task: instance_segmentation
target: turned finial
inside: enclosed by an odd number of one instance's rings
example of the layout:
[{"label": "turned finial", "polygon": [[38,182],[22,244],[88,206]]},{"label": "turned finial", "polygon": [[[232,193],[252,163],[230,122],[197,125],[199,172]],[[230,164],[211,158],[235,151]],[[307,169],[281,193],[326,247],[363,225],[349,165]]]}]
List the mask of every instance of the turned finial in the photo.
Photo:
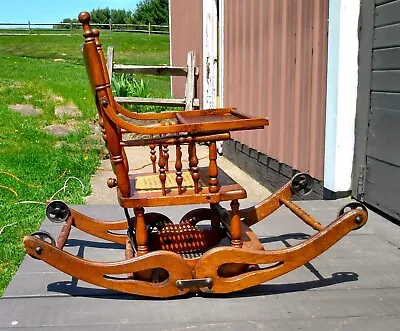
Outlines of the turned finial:
[{"label": "turned finial", "polygon": [[80,12],[78,16],[78,18],[79,22],[83,24],[88,23],[89,23],[90,19],[90,15],[89,13],[85,11],[86,12]]},{"label": "turned finial", "polygon": [[97,28],[93,28],[92,30],[93,34],[94,39],[95,37],[96,46],[97,46],[99,50],[100,48],[101,50],[102,46],[99,39],[100,32]]},{"label": "turned finial", "polygon": [[89,23],[90,19],[90,14],[87,12],[82,12],[78,15],[78,19],[81,24],[82,24],[83,28],[83,36],[86,38],[93,37],[93,31],[91,28]]}]

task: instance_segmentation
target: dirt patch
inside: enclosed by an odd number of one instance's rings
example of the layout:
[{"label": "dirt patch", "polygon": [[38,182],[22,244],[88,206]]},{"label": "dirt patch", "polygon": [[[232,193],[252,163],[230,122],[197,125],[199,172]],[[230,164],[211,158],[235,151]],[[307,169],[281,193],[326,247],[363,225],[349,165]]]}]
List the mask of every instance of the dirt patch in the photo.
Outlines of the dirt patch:
[{"label": "dirt patch", "polygon": [[77,130],[69,125],[59,124],[54,124],[45,127],[45,131],[49,133],[50,134],[57,136],[65,136],[71,133],[77,132]]},{"label": "dirt patch", "polygon": [[90,129],[93,134],[97,135],[101,135],[101,127],[97,124],[89,124]]},{"label": "dirt patch", "polygon": [[70,105],[59,106],[55,108],[55,115],[58,117],[68,116],[69,117],[78,117],[82,116],[82,114],[78,107],[73,104],[68,104]]},{"label": "dirt patch", "polygon": [[9,105],[9,109],[22,115],[27,116],[37,116],[41,114],[42,112],[43,111],[39,108],[36,108],[36,107],[30,104],[15,104],[13,105]]}]

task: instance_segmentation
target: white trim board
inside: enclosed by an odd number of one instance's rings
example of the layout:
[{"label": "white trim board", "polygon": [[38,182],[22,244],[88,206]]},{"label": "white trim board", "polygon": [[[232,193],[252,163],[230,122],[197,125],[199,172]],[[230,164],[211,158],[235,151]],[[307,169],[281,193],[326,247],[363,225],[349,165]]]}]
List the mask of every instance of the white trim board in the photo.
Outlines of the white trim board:
[{"label": "white trim board", "polygon": [[203,0],[203,76],[203,109],[216,108],[217,104],[217,84],[218,58],[218,45],[217,26],[218,22],[217,11],[217,0]]},{"label": "white trim board", "polygon": [[351,179],[354,153],[356,104],[358,77],[358,50],[359,46],[358,35],[358,22],[360,10],[360,0],[329,0],[329,7],[328,53],[327,76],[326,124],[325,133],[324,187],[333,192],[343,192],[351,189]]}]

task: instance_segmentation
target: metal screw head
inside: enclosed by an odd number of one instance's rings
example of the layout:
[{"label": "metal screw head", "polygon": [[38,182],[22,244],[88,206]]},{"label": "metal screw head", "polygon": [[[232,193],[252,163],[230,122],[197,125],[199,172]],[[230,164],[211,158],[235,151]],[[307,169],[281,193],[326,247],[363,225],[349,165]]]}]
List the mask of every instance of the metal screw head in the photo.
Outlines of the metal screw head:
[{"label": "metal screw head", "polygon": [[35,251],[39,256],[41,254],[42,250],[42,248],[38,246],[39,247],[35,247]]},{"label": "metal screw head", "polygon": [[206,282],[207,286],[212,286],[213,284],[213,279],[212,278],[208,278],[207,280],[206,278]]},{"label": "metal screw head", "polygon": [[104,99],[102,100],[102,104],[104,107],[108,106],[108,101]]},{"label": "metal screw head", "polygon": [[363,220],[362,216],[358,215],[357,217],[356,215],[355,222],[358,226],[359,225],[361,224]]}]

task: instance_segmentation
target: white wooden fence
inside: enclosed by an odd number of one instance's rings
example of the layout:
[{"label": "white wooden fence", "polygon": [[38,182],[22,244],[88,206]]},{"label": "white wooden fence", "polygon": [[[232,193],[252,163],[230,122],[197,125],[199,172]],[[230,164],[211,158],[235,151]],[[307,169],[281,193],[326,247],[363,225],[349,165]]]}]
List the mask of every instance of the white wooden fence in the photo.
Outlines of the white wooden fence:
[{"label": "white wooden fence", "polygon": [[[76,35],[81,33],[81,23],[33,23],[29,22],[27,23],[0,23],[0,35],[52,35],[61,36],[59,35],[69,36]],[[169,34],[169,26],[165,25],[143,24],[116,24],[110,23],[108,24],[91,24],[92,26],[100,29],[103,31],[107,30],[110,34],[121,32],[143,33],[152,34]]]}]

